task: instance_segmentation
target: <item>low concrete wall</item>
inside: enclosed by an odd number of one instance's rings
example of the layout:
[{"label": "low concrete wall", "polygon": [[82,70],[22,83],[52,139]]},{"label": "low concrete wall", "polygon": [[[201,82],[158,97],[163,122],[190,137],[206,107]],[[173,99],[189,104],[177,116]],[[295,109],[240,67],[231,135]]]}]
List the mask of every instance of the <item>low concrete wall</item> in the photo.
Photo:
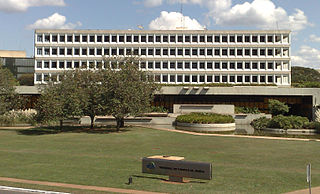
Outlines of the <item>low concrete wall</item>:
[{"label": "low concrete wall", "polygon": [[238,125],[250,125],[251,122],[255,119],[257,119],[261,117],[272,118],[272,115],[270,114],[266,114],[263,113],[259,114],[236,114],[234,115],[235,123]]},{"label": "low concrete wall", "polygon": [[176,122],[176,128],[179,129],[191,131],[202,132],[219,132],[230,131],[234,131],[236,126],[235,123],[216,124],[198,124],[190,123]]},{"label": "low concrete wall", "polygon": [[227,114],[229,115],[234,114],[234,105],[227,105],[209,104],[174,104],[173,107],[173,113],[176,114],[185,114],[193,112],[206,112],[210,113]]},{"label": "low concrete wall", "polygon": [[284,134],[301,135],[313,135],[317,133],[318,132],[314,129],[290,129],[284,130],[286,129],[270,128],[264,128],[261,130],[276,134]]},{"label": "low concrete wall", "polygon": [[[134,124],[139,125],[151,125],[149,124],[158,125],[172,125],[175,120],[175,118],[173,117],[131,117],[125,119],[125,124],[130,125]],[[108,118],[98,118],[95,120],[95,124],[98,125],[115,125],[116,123],[115,118],[111,117],[106,117]],[[85,124],[83,121],[82,124]]]}]

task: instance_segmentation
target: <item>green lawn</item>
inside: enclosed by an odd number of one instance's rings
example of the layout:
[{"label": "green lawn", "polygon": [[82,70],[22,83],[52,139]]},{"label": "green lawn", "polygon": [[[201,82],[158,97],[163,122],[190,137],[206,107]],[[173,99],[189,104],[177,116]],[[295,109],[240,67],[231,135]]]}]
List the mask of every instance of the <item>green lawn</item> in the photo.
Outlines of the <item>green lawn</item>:
[{"label": "green lawn", "polygon": [[[273,140],[254,139],[227,137],[197,136],[143,128],[127,128],[127,131],[118,133],[101,133],[69,132],[54,134],[35,134],[27,131],[5,130],[0,130],[0,176],[34,180],[60,182],[77,184],[103,186],[162,192],[179,193],[279,193],[307,188],[306,177],[306,164],[312,162],[312,186],[320,186],[320,142],[311,141],[307,142],[297,141]],[[183,156],[188,160],[208,162],[213,163],[213,179],[209,181],[194,180],[190,183],[184,184],[170,184],[159,179],[167,176],[158,176],[141,173],[141,158],[149,155],[170,155]],[[134,176],[132,185],[125,184],[130,174]]]}]

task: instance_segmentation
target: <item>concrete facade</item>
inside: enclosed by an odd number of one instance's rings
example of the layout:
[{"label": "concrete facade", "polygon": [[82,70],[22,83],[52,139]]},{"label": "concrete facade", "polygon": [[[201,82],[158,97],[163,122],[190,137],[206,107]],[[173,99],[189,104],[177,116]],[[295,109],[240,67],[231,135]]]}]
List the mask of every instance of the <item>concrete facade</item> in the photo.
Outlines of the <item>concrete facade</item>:
[{"label": "concrete facade", "polygon": [[0,58],[8,57],[19,58],[25,58],[26,56],[26,51],[22,51],[6,50],[0,50]]},{"label": "concrete facade", "polygon": [[156,82],[168,84],[192,84],[215,83],[244,84],[274,84],[288,87],[291,83],[291,71],[290,48],[291,42],[290,31],[268,31],[264,30],[258,31],[216,31],[202,30],[198,31],[190,30],[153,31],[135,30],[36,30],[34,53],[36,62],[34,84],[42,84],[51,79],[59,81],[59,73],[63,71],[77,68],[88,69],[104,68],[108,64],[104,64],[103,57],[137,55],[141,57],[140,69],[152,72]]}]

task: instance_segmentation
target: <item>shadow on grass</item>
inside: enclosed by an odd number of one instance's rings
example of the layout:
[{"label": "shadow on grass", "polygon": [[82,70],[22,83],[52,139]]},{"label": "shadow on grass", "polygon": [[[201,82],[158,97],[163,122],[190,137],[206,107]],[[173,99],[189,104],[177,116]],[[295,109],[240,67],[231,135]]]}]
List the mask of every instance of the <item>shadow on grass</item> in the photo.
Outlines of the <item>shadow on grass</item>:
[{"label": "shadow on grass", "polygon": [[[132,177],[141,178],[149,179],[162,180],[160,181],[170,182],[169,179],[162,178],[156,177],[147,176],[137,175],[132,175]],[[198,183],[202,184],[207,183],[203,181],[199,181],[191,180],[185,183]]]},{"label": "shadow on grass", "polygon": [[81,126],[64,126],[62,130],[60,130],[60,128],[56,126],[52,127],[40,127],[29,129],[21,129],[23,130],[15,129],[10,129],[15,131],[20,135],[48,135],[52,134],[69,133],[78,133],[97,134],[101,134],[118,133],[122,133],[130,131],[130,127],[121,128],[120,131],[117,131],[115,126],[110,126],[96,127],[92,129],[89,128],[91,127]]}]

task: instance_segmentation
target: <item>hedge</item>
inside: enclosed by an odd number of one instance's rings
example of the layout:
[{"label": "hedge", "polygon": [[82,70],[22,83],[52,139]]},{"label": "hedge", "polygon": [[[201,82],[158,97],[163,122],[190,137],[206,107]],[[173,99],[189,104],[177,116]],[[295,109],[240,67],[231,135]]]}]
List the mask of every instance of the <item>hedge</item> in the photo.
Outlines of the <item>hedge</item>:
[{"label": "hedge", "polygon": [[217,114],[211,113],[192,113],[184,115],[179,115],[176,119],[177,122],[190,123],[205,124],[224,123],[234,123],[235,121],[232,116],[228,115]]}]

